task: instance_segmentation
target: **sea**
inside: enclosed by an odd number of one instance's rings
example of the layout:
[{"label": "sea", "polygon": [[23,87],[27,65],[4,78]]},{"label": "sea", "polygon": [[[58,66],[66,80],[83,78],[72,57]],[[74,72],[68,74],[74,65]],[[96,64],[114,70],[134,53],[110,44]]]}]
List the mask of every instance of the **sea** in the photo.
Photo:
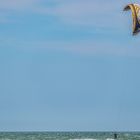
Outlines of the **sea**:
[{"label": "sea", "polygon": [[[0,140],[112,140],[116,140],[116,139],[114,139],[114,132],[0,132]],[[140,132],[117,132],[117,138],[118,136],[117,140],[136,140],[140,140]]]}]

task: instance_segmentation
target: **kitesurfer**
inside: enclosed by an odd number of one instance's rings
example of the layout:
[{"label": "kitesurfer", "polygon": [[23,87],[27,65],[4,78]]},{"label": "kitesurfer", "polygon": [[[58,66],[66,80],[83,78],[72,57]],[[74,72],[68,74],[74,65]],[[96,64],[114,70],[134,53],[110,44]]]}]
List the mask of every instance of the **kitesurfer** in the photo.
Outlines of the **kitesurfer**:
[{"label": "kitesurfer", "polygon": [[114,133],[114,139],[117,139],[118,135],[117,137],[117,133]]}]

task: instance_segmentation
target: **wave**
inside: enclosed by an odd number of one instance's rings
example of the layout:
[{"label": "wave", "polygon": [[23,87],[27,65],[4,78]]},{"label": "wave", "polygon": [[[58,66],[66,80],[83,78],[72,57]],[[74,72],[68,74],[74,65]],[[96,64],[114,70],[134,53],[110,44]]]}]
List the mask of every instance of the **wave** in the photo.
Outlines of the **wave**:
[{"label": "wave", "polygon": [[[98,140],[96,139],[68,139],[71,140]],[[108,138],[105,140],[116,140],[114,139]]]},{"label": "wave", "polygon": [[85,139],[68,139],[71,140],[95,140],[97,139],[92,139],[89,138]]}]

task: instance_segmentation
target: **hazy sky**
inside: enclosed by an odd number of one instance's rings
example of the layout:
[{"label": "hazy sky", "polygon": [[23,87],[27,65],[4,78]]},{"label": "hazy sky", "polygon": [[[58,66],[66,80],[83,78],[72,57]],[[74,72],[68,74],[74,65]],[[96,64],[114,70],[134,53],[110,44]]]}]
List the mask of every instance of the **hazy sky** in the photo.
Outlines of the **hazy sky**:
[{"label": "hazy sky", "polygon": [[140,35],[132,36],[132,21],[130,12],[123,12],[124,5],[135,1],[125,0],[71,0],[4,0],[0,2],[0,131],[46,130],[47,131],[71,131],[80,130],[85,131],[124,130],[140,130],[139,120],[140,122],[140,43]]}]

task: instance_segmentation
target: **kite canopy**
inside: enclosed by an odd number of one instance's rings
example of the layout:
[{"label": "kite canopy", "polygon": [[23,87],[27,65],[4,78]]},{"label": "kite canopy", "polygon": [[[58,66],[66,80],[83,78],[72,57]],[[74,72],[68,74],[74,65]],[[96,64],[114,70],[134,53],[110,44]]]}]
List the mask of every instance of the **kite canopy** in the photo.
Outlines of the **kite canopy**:
[{"label": "kite canopy", "polygon": [[140,5],[136,4],[131,4],[127,5],[124,9],[124,11],[129,10],[133,11],[132,12],[133,24],[133,35],[138,33],[139,31],[140,33]]}]

